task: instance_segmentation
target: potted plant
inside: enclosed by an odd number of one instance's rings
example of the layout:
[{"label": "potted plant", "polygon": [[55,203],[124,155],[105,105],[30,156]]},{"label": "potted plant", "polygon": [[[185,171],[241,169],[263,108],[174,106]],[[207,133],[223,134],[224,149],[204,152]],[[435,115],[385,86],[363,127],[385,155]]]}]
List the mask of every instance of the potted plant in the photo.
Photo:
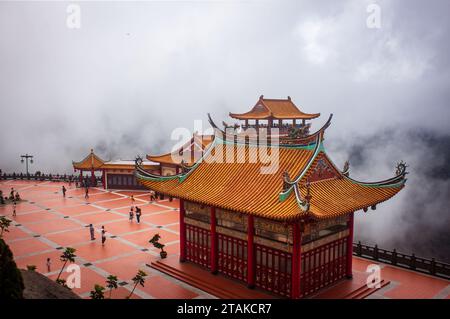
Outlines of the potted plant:
[{"label": "potted plant", "polygon": [[161,258],[163,259],[167,257],[167,252],[165,251],[164,250],[165,245],[160,243],[159,242],[159,241],[161,237],[159,234],[155,234],[149,241],[149,243],[153,244],[154,247],[161,250],[160,253]]}]

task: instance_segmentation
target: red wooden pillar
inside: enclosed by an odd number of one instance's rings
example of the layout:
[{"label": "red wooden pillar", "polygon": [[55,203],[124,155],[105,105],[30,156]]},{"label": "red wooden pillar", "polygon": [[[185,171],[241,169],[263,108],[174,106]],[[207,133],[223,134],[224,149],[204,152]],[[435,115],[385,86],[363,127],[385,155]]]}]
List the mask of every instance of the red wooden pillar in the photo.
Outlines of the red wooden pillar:
[{"label": "red wooden pillar", "polygon": [[353,249],[353,244],[354,224],[354,212],[352,212],[351,214],[350,212],[348,223],[347,222],[349,233],[347,239],[347,257],[346,274],[347,278],[352,278],[352,269]]},{"label": "red wooden pillar", "polygon": [[106,171],[104,168],[102,171],[102,180],[103,188],[106,189]]},{"label": "red wooden pillar", "polygon": [[91,182],[92,186],[96,186],[96,183],[94,170],[93,168],[91,171]]},{"label": "red wooden pillar", "polygon": [[180,262],[184,262],[186,258],[186,227],[184,217],[185,219],[185,213],[184,200],[180,198],[179,201],[180,206],[179,211],[180,218],[179,222],[180,244]]},{"label": "red wooden pillar", "polygon": [[217,252],[218,248],[217,242],[216,221],[215,207],[211,207],[210,210],[210,243],[211,247],[210,252],[210,260],[211,272],[214,274],[218,273],[217,272],[217,262],[218,256]]},{"label": "red wooden pillar", "polygon": [[252,215],[248,215],[248,219],[247,240],[247,285],[250,289],[255,287],[255,260],[254,237],[254,218]]},{"label": "red wooden pillar", "polygon": [[298,299],[300,296],[300,282],[301,260],[301,234],[299,222],[296,222],[292,224],[293,230],[293,237],[292,256],[291,287],[291,299]]}]

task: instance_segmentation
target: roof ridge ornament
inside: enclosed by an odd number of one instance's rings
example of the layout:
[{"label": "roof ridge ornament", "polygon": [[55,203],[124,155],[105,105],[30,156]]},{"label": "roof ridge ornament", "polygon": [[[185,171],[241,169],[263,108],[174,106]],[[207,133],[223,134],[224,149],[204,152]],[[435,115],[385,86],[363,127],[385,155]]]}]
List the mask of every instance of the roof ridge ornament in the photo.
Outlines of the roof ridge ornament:
[{"label": "roof ridge ornament", "polygon": [[344,164],[344,166],[342,172],[341,171],[342,175],[343,175],[347,177],[349,177],[350,164],[349,160],[346,160]]},{"label": "roof ridge ornament", "polygon": [[396,167],[396,171],[395,173],[397,176],[409,174],[406,170],[406,169],[408,166],[402,159],[401,161],[397,163]]}]

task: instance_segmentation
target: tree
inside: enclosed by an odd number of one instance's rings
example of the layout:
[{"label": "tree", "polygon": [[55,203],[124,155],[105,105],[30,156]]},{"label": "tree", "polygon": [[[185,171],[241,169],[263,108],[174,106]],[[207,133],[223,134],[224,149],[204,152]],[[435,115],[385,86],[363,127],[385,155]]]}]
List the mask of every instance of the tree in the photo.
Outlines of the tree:
[{"label": "tree", "polygon": [[60,277],[67,263],[68,262],[69,262],[73,263],[75,260],[76,254],[75,256],[76,249],[69,247],[68,246],[60,257],[60,260],[64,262],[63,266],[56,280],[56,282],[59,282]]},{"label": "tree", "polygon": [[107,288],[109,288],[110,289],[109,294],[109,299],[111,299],[112,291],[113,289],[117,289],[118,287],[118,280],[117,276],[111,275],[109,275],[106,280]]},{"label": "tree", "polygon": [[134,291],[138,284],[144,287],[145,279],[145,278],[147,275],[144,271],[140,270],[138,270],[138,272],[135,277],[132,278],[133,283],[134,281],[134,286],[132,290],[127,298],[127,299],[131,298],[132,295]]},{"label": "tree", "polygon": [[21,273],[16,264],[13,258],[13,255],[9,247],[2,238],[0,240],[0,300],[17,299],[23,299],[23,295],[24,285]]},{"label": "tree", "polygon": [[27,266],[27,270],[32,271],[36,271],[37,268],[36,265],[27,265],[26,268]]},{"label": "tree", "polygon": [[161,250],[160,253],[161,258],[166,258],[167,256],[167,252],[165,251],[164,250],[165,245],[160,243],[159,242],[159,241],[161,237],[159,234],[155,234],[149,241],[149,243],[153,244],[154,247]]},{"label": "tree", "polygon": [[104,299],[104,292],[105,288],[103,286],[96,284],[95,283],[94,290],[90,291],[90,295],[91,299]]},{"label": "tree", "polygon": [[0,237],[2,237],[4,232],[9,232],[9,229],[8,229],[11,223],[11,220],[7,219],[5,216],[1,216],[0,219],[0,229],[1,227]]}]

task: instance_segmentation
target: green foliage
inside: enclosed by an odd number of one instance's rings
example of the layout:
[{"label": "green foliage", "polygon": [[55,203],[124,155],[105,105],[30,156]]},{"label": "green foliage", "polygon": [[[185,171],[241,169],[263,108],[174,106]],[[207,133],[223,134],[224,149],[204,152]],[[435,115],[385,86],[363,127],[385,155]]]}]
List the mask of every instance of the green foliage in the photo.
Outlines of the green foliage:
[{"label": "green foliage", "polygon": [[26,268],[27,266],[27,270],[32,271],[36,271],[37,267],[34,265],[27,265]]},{"label": "green foliage", "polygon": [[127,299],[131,298],[132,295],[134,291],[138,284],[144,287],[145,282],[145,278],[147,275],[144,271],[140,270],[138,270],[138,272],[132,279],[133,283],[134,281],[134,286],[128,297],[127,295]]},{"label": "green foliage", "polygon": [[76,249],[69,247],[67,247],[60,257],[60,259],[63,263],[64,262],[63,266],[56,280],[57,281],[59,280],[62,273],[68,261],[72,263],[75,262],[76,254],[75,256]]},{"label": "green foliage", "polygon": [[118,287],[118,280],[117,276],[111,275],[110,274],[107,278],[106,282],[107,286],[110,290],[109,295],[109,299],[111,299],[112,291],[113,289],[117,289]]},{"label": "green foliage", "polygon": [[1,231],[0,234],[0,238],[2,237],[4,232],[9,232],[9,229],[8,229],[11,223],[11,220],[7,219],[5,216],[1,216],[0,219],[0,227]]},{"label": "green foliage", "polygon": [[66,281],[65,279],[64,279],[57,278],[56,281],[56,283],[68,289],[71,289],[67,286]]},{"label": "green foliage", "polygon": [[95,283],[94,290],[90,291],[90,298],[93,299],[104,299],[104,292],[105,288],[103,286],[96,284]]},{"label": "green foliage", "polygon": [[165,245],[160,243],[159,242],[160,238],[161,240],[161,236],[159,234],[155,234],[149,241],[149,243],[153,244],[154,247],[161,250],[161,251],[165,251],[164,250]]},{"label": "green foliage", "polygon": [[24,285],[23,281],[22,276],[13,258],[13,255],[9,247],[4,240],[0,239],[0,300],[17,299],[23,299],[23,295]]}]

